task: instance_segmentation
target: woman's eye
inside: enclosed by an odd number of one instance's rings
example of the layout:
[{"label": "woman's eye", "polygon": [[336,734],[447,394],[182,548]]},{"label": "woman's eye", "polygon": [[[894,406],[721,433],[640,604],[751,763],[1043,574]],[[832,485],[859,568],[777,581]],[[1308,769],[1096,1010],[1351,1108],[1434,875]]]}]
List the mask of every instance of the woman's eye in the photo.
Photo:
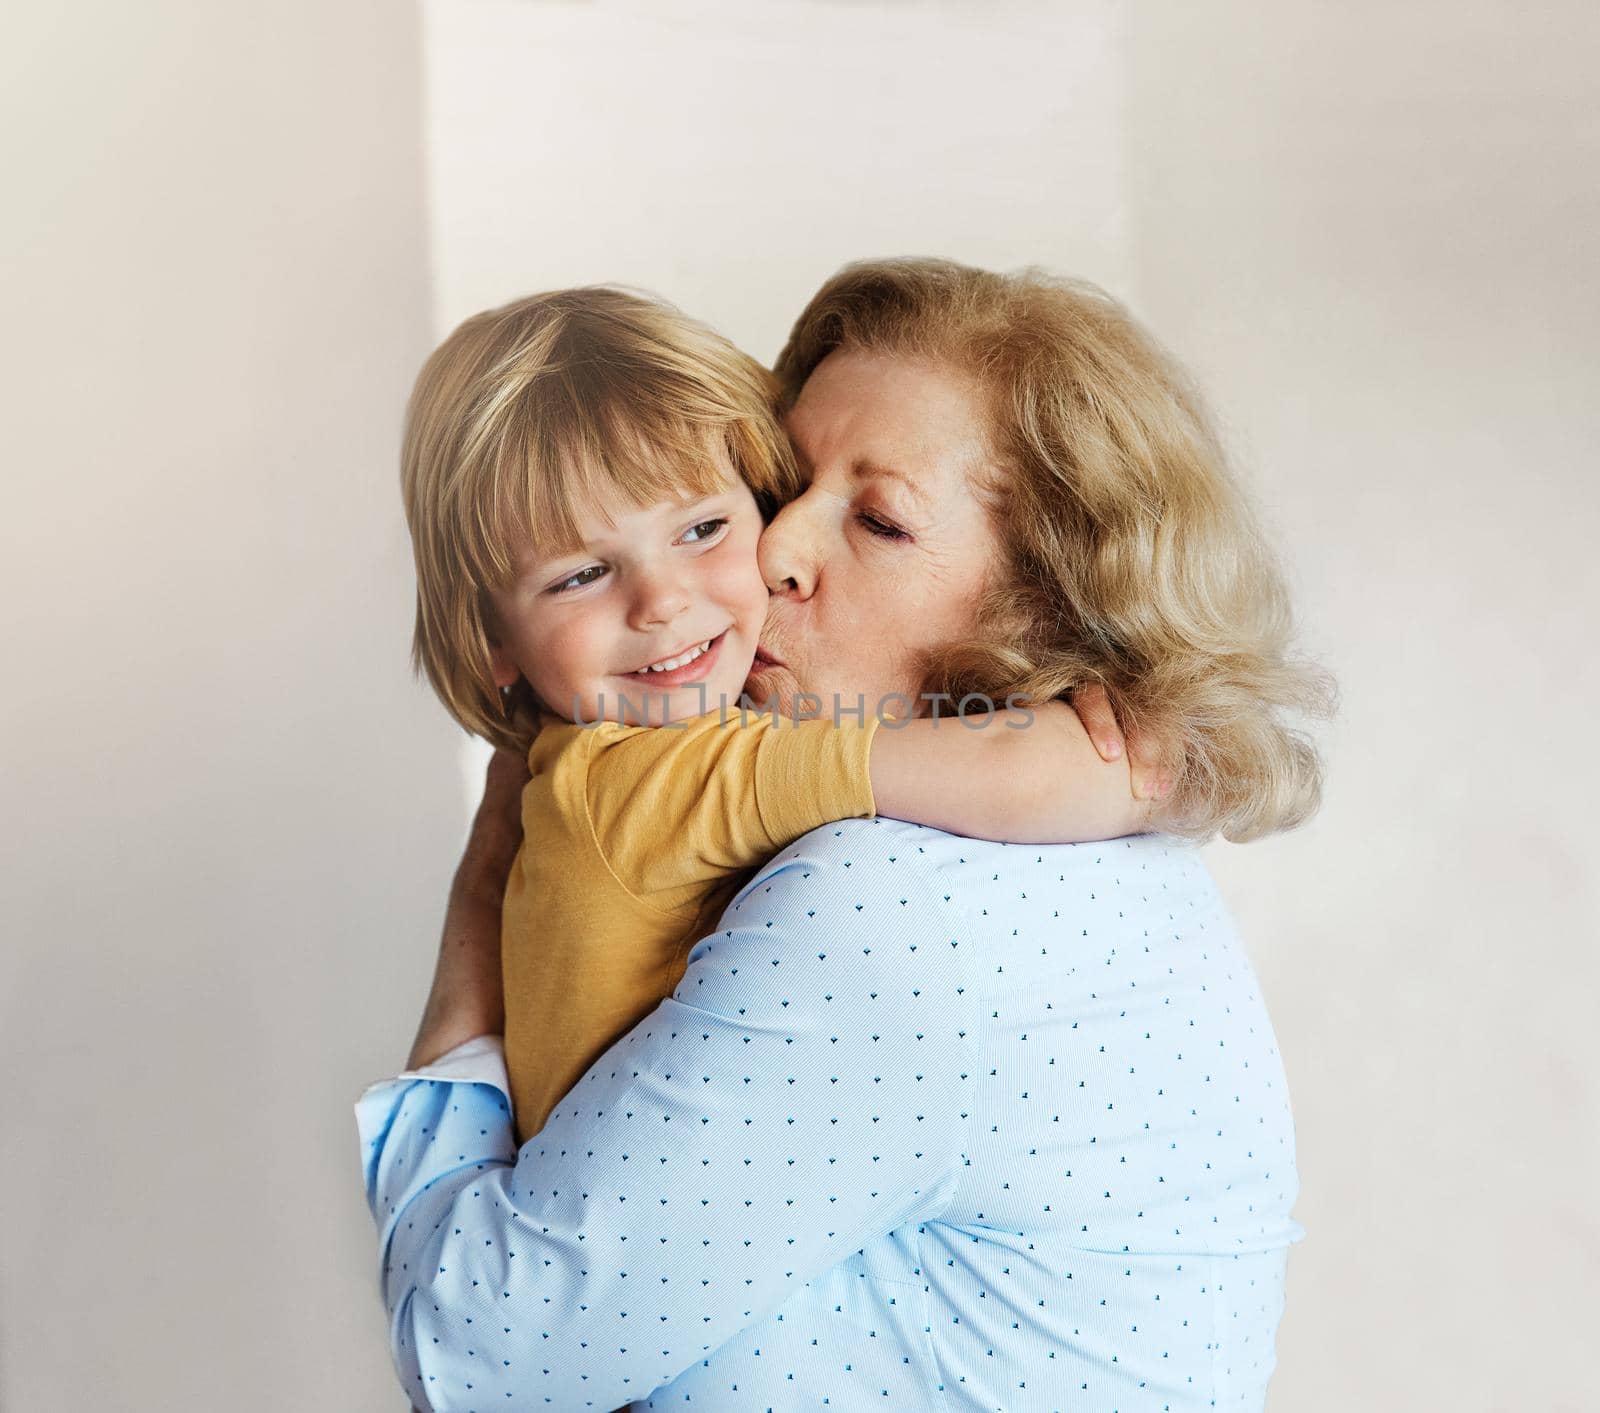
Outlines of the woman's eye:
[{"label": "woman's eye", "polygon": [[584,576],[598,576],[605,572],[604,566],[594,565],[579,571],[565,580],[551,588],[550,593],[561,593],[575,587],[581,587],[589,583],[595,582],[595,578],[588,578]]},{"label": "woman's eye", "polygon": [[870,533],[878,537],[891,540],[908,538],[904,532],[867,512],[858,512],[857,519]]},{"label": "woman's eye", "polygon": [[690,530],[685,532],[686,538],[690,538],[690,543],[696,543],[708,538],[722,526],[728,523],[726,517],[711,519],[693,526]]}]

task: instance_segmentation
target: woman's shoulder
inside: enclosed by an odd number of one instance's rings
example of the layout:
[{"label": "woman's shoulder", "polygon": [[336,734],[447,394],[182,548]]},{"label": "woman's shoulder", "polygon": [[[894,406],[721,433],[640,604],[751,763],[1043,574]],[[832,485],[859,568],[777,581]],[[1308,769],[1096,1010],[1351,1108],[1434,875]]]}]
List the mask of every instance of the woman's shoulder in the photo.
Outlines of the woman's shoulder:
[{"label": "woman's shoulder", "polygon": [[1088,843],[1049,845],[1013,844],[970,838],[890,818],[838,821],[801,838],[767,867],[781,867],[786,856],[804,860],[816,886],[829,893],[842,890],[853,896],[923,890],[947,916],[946,926],[991,945],[1004,945],[1026,917],[1054,930],[1066,923],[1106,926],[1117,933],[1160,926],[1169,915],[1207,916],[1214,926],[1231,932],[1227,909],[1197,846],[1185,840],[1153,833]]},{"label": "woman's shoulder", "polygon": [[820,890],[868,891],[878,886],[893,888],[900,879],[918,875],[926,883],[929,870],[963,863],[958,845],[975,860],[1005,846],[944,833],[939,830],[886,817],[836,820],[806,833],[773,856],[757,873],[743,893],[749,894],[778,874],[795,874]]},{"label": "woman's shoulder", "polygon": [[[824,899],[831,910],[842,900],[915,892],[919,907],[937,909],[938,899],[928,891],[930,850],[935,840],[954,839],[937,831],[887,818],[864,818],[833,821],[801,836],[767,860],[736,895],[727,912],[730,917],[765,900],[781,899],[790,904],[806,902],[808,898]],[[863,901],[851,910],[858,915],[869,910]]]},{"label": "woman's shoulder", "polygon": [[723,922],[759,917],[765,926],[798,908],[810,920],[830,915],[854,931],[882,920],[885,911],[904,916],[915,910],[924,924],[963,940],[978,938],[989,944],[1014,935],[1021,914],[1057,929],[1065,922],[1101,920],[1110,908],[1116,931],[1151,926],[1175,911],[1224,917],[1225,909],[1197,848],[1188,842],[1154,834],[1076,845],[1021,845],[974,839],[902,821],[881,817],[836,821],[808,833],[772,857],[750,879],[730,903]]},{"label": "woman's shoulder", "polygon": [[930,827],[883,817],[835,821],[810,832],[771,861],[778,865],[788,854],[803,855],[826,867],[884,873],[921,867],[976,876],[1038,874],[1054,875],[1062,882],[1099,875],[1158,878],[1169,888],[1178,878],[1209,884],[1209,874],[1197,848],[1186,840],[1159,834],[1136,835],[1089,843],[1040,845],[996,842],[953,834]]},{"label": "woman's shoulder", "polygon": [[703,1007],[732,1005],[747,1022],[802,1026],[807,1015],[870,1017],[886,1005],[923,1033],[974,1034],[978,1022],[972,973],[972,933],[964,915],[918,858],[912,827],[893,821],[852,820],[834,823],[807,834],[772,857],[730,900],[715,928],[692,946],[679,996]]}]

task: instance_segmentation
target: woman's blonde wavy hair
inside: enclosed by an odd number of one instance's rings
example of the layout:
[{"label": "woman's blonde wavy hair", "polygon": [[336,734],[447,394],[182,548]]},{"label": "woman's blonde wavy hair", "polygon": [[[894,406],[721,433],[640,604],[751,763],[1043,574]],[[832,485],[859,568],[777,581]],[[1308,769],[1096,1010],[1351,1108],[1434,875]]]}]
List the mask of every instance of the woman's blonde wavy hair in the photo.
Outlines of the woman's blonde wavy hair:
[{"label": "woman's blonde wavy hair", "polygon": [[801,315],[776,365],[783,409],[792,406],[813,369],[835,349],[865,349],[924,359],[965,372],[985,389],[995,462],[984,486],[1008,562],[981,601],[973,635],[925,659],[927,690],[1049,701],[1088,683],[1102,683],[1124,729],[1170,746],[1178,780],[1156,823],[1172,833],[1244,841],[1309,819],[1320,800],[1321,764],[1312,743],[1289,719],[1327,714],[1334,698],[1328,675],[1289,656],[1291,618],[1285,585],[1197,394],[1179,367],[1115,300],[1095,286],[1031,271],[1002,275],[930,258],[852,263],[825,284]]},{"label": "woman's blonde wavy hair", "polygon": [[652,295],[611,287],[584,287],[535,295],[467,319],[431,355],[418,376],[407,410],[401,462],[402,490],[418,576],[413,659],[459,724],[501,747],[526,752],[534,734],[537,705],[525,680],[502,695],[491,672],[492,590],[511,583],[516,550],[530,544],[562,554],[576,542],[580,506],[618,500],[642,507],[669,495],[710,495],[721,487],[720,449],[752,490],[765,519],[799,490],[792,453],[775,414],[776,387],[770,373],[715,332]]}]

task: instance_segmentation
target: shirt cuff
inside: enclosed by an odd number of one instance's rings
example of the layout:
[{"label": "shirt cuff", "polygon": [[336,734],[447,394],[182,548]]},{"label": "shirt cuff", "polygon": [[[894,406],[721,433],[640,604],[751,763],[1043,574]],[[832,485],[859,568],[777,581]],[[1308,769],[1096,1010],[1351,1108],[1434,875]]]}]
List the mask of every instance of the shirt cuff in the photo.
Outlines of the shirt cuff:
[{"label": "shirt cuff", "polygon": [[758,744],[755,771],[755,798],[764,828],[780,849],[828,821],[877,814],[870,774],[871,743],[880,725],[880,717],[864,708],[861,722],[840,711],[838,720],[823,718],[802,719],[797,723],[773,724]]},{"label": "shirt cuff", "polygon": [[505,1111],[507,1137],[514,1155],[515,1143],[511,1135],[511,1100],[501,1035],[482,1035],[458,1045],[428,1065],[370,1085],[362,1093],[354,1105],[361,1148],[366,1164],[369,1202],[373,1200],[379,1160],[388,1145],[388,1139],[406,1098],[416,1087],[412,1081],[421,1080],[482,1085],[497,1092],[494,1104]]},{"label": "shirt cuff", "polygon": [[471,1082],[491,1085],[510,1098],[509,1082],[505,1063],[503,1038],[499,1035],[487,1034],[469,1040],[451,1049],[427,1065],[403,1072],[396,1078],[403,1079],[421,1078],[456,1082]]}]

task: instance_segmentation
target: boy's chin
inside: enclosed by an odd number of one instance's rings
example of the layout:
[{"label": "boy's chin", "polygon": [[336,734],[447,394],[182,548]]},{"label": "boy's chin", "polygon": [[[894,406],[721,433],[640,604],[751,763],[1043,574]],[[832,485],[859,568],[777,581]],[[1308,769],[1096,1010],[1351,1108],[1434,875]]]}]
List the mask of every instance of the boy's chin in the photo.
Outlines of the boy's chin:
[{"label": "boy's chin", "polygon": [[724,684],[705,682],[665,689],[626,687],[604,693],[603,701],[593,702],[583,716],[584,722],[593,723],[603,720],[610,723],[640,726],[657,726],[686,721],[718,711],[738,711],[741,692]]}]

